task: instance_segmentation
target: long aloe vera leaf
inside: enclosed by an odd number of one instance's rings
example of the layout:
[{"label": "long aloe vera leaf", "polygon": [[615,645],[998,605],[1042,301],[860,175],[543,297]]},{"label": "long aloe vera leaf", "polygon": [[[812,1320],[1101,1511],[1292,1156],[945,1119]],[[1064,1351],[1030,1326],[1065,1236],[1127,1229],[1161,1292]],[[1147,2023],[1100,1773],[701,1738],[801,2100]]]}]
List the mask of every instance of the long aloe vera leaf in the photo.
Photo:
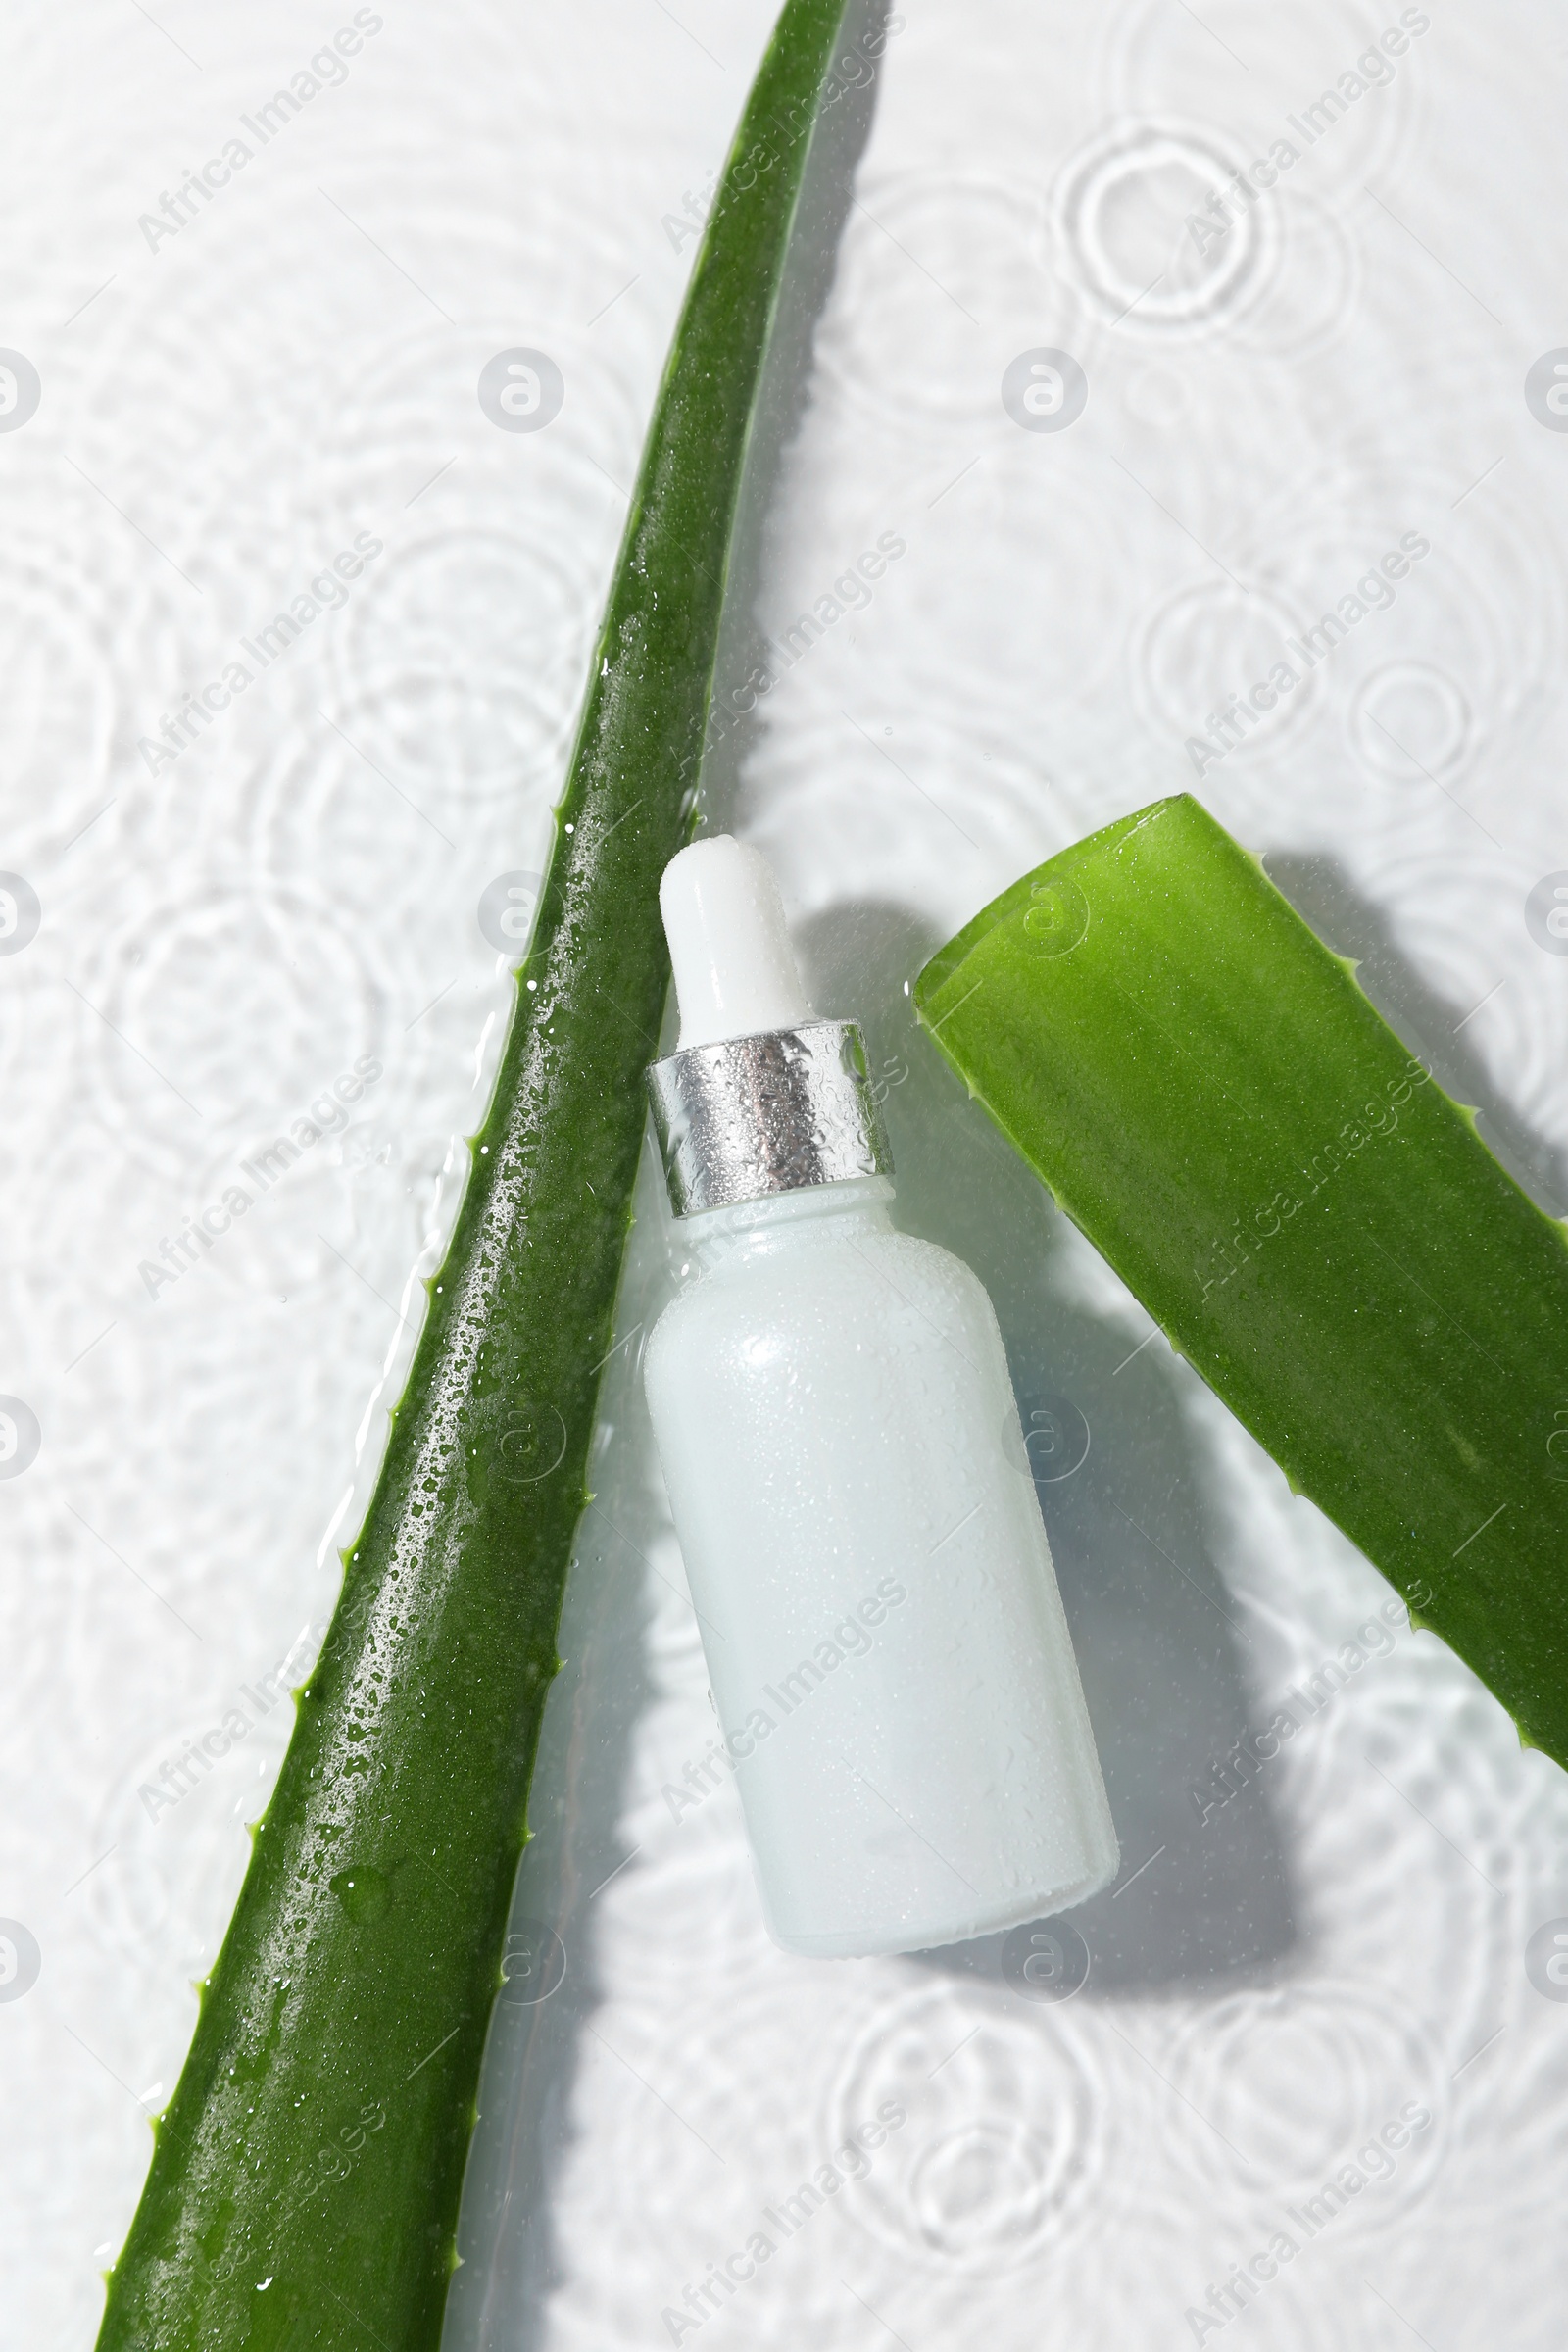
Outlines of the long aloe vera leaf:
[{"label": "long aloe vera leaf", "polygon": [[812,133],[831,80],[844,0],[788,0],[760,68],[731,151],[662,385],[618,560],[505,1057],[378,1481],[254,1849],[123,2252],[111,2274],[101,2352],[431,2352],[439,2338],[483,2043],[500,1963],[570,1547],[581,1509],[600,1365],[607,1352],[646,1111],[642,1070],[655,1051],[668,972],[656,893],[662,868],[688,832],[748,431]]},{"label": "long aloe vera leaf", "polygon": [[1371,1007],[1348,963],[1321,944],[1248,854],[1188,795],[1115,822],[1019,880],[932,959],[913,990],[920,1021],[985,1106],[1179,1349],[1307,1496],[1341,1527],[1513,1714],[1523,1740],[1568,1764],[1568,1241],[1486,1150],[1469,1111],[1450,1101]]}]

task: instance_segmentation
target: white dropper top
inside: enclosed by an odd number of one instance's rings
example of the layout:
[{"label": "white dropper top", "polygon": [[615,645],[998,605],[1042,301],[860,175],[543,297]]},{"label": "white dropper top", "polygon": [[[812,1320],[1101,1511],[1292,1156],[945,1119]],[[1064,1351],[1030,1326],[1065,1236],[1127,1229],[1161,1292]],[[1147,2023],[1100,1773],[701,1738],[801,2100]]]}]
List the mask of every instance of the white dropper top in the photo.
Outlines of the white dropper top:
[{"label": "white dropper top", "polygon": [[781,896],[770,868],[760,851],[722,834],[696,842],[677,854],[664,870],[659,895],[672,961],[680,1014],[679,1050],[798,1026],[811,1014],[787,935]]}]

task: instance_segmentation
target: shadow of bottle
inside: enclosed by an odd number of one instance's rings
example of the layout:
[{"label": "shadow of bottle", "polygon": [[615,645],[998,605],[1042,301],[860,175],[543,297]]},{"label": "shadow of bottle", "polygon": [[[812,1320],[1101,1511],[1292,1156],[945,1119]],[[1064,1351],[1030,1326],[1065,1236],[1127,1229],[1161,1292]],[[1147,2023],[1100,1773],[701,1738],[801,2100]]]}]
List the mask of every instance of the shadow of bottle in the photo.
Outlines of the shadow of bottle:
[{"label": "shadow of bottle", "polygon": [[[1214,1775],[1250,1725],[1241,1667],[1247,1637],[1205,1548],[1202,1496],[1208,1467],[1185,1421],[1180,1393],[1196,1376],[1158,1340],[1142,1349],[1074,1298],[1062,1217],[1046,1191],[917,1027],[906,985],[939,942],[905,907],[866,902],[838,906],[807,927],[799,943],[807,984],[818,1012],[860,1018],[898,1166],[898,1225],[954,1250],[984,1280],[998,1313],[1122,1851],[1117,1886],[1076,1909],[1056,1944],[1087,1946],[1089,1995],[1184,1988],[1271,1971],[1296,1941],[1286,1872],[1261,1772],[1232,1773],[1236,1792],[1221,1803]],[[1054,1986],[1031,1961],[1027,1935],[1017,1931],[921,1956],[919,1963],[1048,1998]],[[1251,1728],[1268,1719],[1254,1699]]]},{"label": "shadow of bottle", "polygon": [[[632,1729],[653,1694],[646,1653],[649,1612],[637,1560],[623,1551],[621,1576],[582,1570],[602,1548],[598,1520],[637,1533],[641,1448],[616,1443],[616,1420],[641,1417],[640,1375],[633,1347],[607,1376],[591,1475],[601,1507],[584,1521],[557,1645],[566,1661],[546,1709],[528,1812],[533,1835],[519,1869],[508,1936],[507,1984],[493,2010],[459,2230],[461,2265],[448,2295],[443,2352],[532,2352],[543,2339],[548,2299],[566,2275],[551,2228],[550,2191],[573,2142],[570,2107],[582,2035],[605,1994],[593,1933],[592,1898],[625,1857],[616,1844],[627,1799]],[[821,120],[799,208],[756,411],[731,549],[714,686],[732,719],[709,750],[701,772],[709,830],[722,830],[742,759],[757,727],[743,685],[764,654],[754,613],[767,524],[783,463],[808,403],[813,333],[833,281],[857,166],[870,133],[880,74],[867,63],[867,40],[886,24],[887,0],[851,0],[837,54],[860,54]],[[617,1314],[617,1336],[661,1306],[664,1271],[651,1238],[651,1185],[662,1180],[645,1153],[632,1256]]]}]

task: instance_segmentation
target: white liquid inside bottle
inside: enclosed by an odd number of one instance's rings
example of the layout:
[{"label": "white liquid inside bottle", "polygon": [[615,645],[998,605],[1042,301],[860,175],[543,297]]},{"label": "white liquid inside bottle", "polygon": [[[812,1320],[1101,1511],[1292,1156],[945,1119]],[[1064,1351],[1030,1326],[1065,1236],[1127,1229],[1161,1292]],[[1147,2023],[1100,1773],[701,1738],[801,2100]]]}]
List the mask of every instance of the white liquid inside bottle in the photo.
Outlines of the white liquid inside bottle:
[{"label": "white liquid inside bottle", "polygon": [[905,1952],[957,1941],[1066,1909],[1109,1884],[1119,1867],[1116,1840],[993,1309],[977,1277],[952,1253],[893,1229],[887,1157],[865,1085],[858,1034],[810,1020],[789,952],[775,885],[758,854],[722,837],[697,844],[670,863],[662,893],[682,1009],[681,1051],[653,1074],[673,1190],[697,1269],[652,1334],[645,1377],[659,1449],[772,1936],[789,1951],[819,1957]]}]

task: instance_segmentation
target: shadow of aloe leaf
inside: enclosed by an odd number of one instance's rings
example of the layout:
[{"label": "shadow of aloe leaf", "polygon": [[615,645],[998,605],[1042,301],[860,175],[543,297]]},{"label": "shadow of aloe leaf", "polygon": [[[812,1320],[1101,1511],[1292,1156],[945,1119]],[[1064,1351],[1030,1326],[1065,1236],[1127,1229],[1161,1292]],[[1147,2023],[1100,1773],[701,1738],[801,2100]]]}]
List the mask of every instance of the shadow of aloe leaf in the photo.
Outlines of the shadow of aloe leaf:
[{"label": "shadow of aloe leaf", "polygon": [[1269,853],[1264,861],[1269,878],[1328,946],[1358,963],[1358,982],[1367,997],[1451,1098],[1478,1110],[1478,1129],[1496,1158],[1548,1215],[1568,1216],[1568,1152],[1539,1132],[1501,1092],[1469,1024],[1481,1007],[1456,1002],[1418,970],[1398,945],[1388,913],[1359,890],[1343,864],[1332,856]]},{"label": "shadow of aloe leaf", "polygon": [[545,1710],[530,1804],[531,1839],[517,1874],[503,1967],[506,1982],[492,2012],[459,2233],[462,2266],[452,2281],[442,2341],[446,2352],[535,2344],[549,2295],[567,2276],[551,2232],[550,2190],[578,2132],[570,2115],[582,2036],[605,1997],[594,1899],[629,1858],[623,1825],[634,1726],[653,1695],[647,1649],[652,1609],[647,1573],[636,1543],[647,1544],[652,1445],[641,1398],[640,1341],[666,1298],[666,1272],[653,1218],[659,1170],[645,1153],[636,1202],[641,1227],[631,1244],[617,1321],[617,1348],[606,1370],[591,1476],[596,1500],[579,1530],[557,1643],[564,1663]]}]

